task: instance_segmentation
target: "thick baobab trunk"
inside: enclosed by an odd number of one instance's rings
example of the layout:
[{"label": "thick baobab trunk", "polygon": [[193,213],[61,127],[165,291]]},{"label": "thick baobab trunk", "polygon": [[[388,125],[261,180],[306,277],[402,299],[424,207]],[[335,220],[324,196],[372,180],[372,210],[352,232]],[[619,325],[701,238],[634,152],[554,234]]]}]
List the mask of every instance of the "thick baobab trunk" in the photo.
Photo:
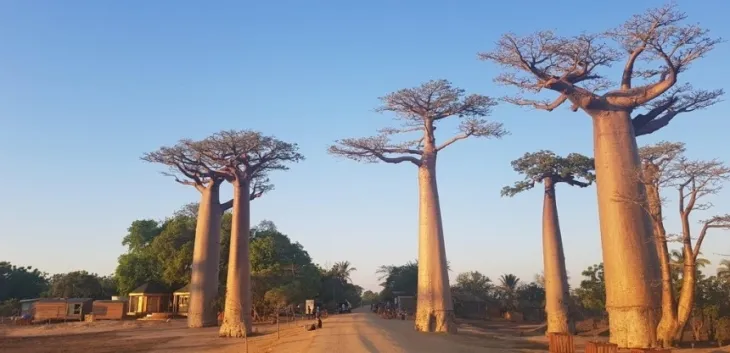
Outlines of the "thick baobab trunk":
[{"label": "thick baobab trunk", "polygon": [[219,186],[216,182],[201,191],[201,200],[199,205],[196,230],[190,287],[190,298],[188,314],[188,326],[192,328],[217,326],[217,313],[215,307],[218,291],[218,278],[220,251],[221,208],[219,200]]},{"label": "thick baobab trunk", "polygon": [[568,302],[570,297],[567,279],[567,274],[556,201],[555,186],[552,179],[548,177],[543,180],[545,188],[543,211],[543,245],[544,277],[546,296],[547,328],[547,333],[574,333],[574,326],[569,316],[569,309]]},{"label": "thick baobab trunk", "polygon": [[646,184],[646,189],[649,211],[653,227],[653,233],[655,237],[655,245],[659,258],[661,273],[661,319],[657,327],[657,340],[662,347],[670,347],[673,343],[676,329],[677,317],[677,313],[674,301],[674,294],[671,274],[670,259],[666,236],[666,232],[663,222],[661,204],[661,200],[658,187],[654,181],[656,176],[650,168],[644,168],[644,177],[651,182]]},{"label": "thick baobab trunk", "polygon": [[419,244],[417,310],[415,324],[416,330],[424,332],[443,332],[456,333],[448,275],[440,205],[437,187],[435,167],[436,163],[436,154],[432,153],[427,156],[425,151],[422,165],[418,168],[419,190]]},{"label": "thick baobab trunk", "polygon": [[[615,111],[611,112],[606,111],[593,115],[594,133],[594,147],[599,213],[606,288],[606,308],[609,314],[610,342],[615,343],[622,348],[647,348],[656,346],[656,329],[658,321],[658,313],[653,300],[655,296],[652,285],[658,272],[656,254],[652,232],[647,214],[642,207],[646,197],[643,184],[636,178],[636,173],[641,169],[635,137],[628,112]],[[628,202],[622,199],[633,200]]]},{"label": "thick baobab trunk", "polygon": [[219,332],[220,337],[242,337],[251,332],[251,299],[249,245],[250,213],[249,186],[248,182],[234,182],[233,213],[226,291],[224,319]]}]

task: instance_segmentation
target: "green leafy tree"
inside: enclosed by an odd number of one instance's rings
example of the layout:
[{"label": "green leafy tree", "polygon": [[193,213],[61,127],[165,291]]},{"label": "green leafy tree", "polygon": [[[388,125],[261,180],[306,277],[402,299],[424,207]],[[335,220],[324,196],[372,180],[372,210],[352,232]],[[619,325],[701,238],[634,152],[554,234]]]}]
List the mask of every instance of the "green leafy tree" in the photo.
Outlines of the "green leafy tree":
[{"label": "green leafy tree", "polygon": [[454,286],[457,291],[470,294],[478,298],[485,299],[489,298],[493,288],[492,282],[490,278],[477,271],[472,271],[461,273],[456,277],[456,285]]},{"label": "green leafy tree", "polygon": [[157,221],[149,219],[135,220],[128,229],[128,234],[122,239],[122,245],[127,246],[129,251],[132,252],[140,251],[150,245],[155,238],[161,233],[162,229],[160,225]]},{"label": "green leafy tree", "polygon": [[162,275],[160,265],[157,258],[152,254],[148,252],[133,252],[119,255],[117,267],[115,271],[115,277],[120,295],[125,295],[144,283],[151,281],[160,281]]},{"label": "green leafy tree", "polygon": [[417,294],[418,286],[418,261],[413,261],[399,266],[392,265],[388,266],[381,266],[377,271],[379,278],[382,282],[381,285],[383,289],[380,294],[381,300],[392,300],[396,294],[401,295],[413,296]]},{"label": "green leafy tree", "polygon": [[8,262],[0,261],[0,302],[11,299],[23,299],[36,298],[46,291],[48,286],[48,279],[47,274],[40,271],[32,267],[15,266]]},{"label": "green leafy tree", "polygon": [[116,288],[110,283],[114,283],[109,278],[105,278],[85,271],[73,271],[65,274],[57,274],[52,276],[50,280],[50,287],[47,296],[51,297],[68,298],[82,298],[105,299],[110,299],[111,296],[116,294]]},{"label": "green leafy tree", "polygon": [[251,233],[250,244],[250,251],[252,282],[252,293],[254,309],[260,312],[265,312],[271,309],[265,298],[267,292],[275,288],[285,288],[290,303],[300,303],[307,299],[314,298],[319,292],[321,288],[320,274],[319,270],[312,262],[311,258],[300,243],[291,241],[289,237],[279,232],[273,224],[267,221],[254,228]]},{"label": "green leafy tree", "polygon": [[604,271],[603,264],[599,264],[590,266],[582,272],[582,276],[585,277],[581,282],[579,287],[575,289],[575,294],[578,299],[580,305],[584,308],[591,311],[602,313],[605,311],[606,299]]},{"label": "green leafy tree", "polygon": [[378,303],[380,300],[379,294],[370,290],[368,290],[363,292],[362,296],[362,300],[361,300],[363,304],[371,304]]},{"label": "green leafy tree", "polygon": [[161,282],[173,288],[184,286],[190,281],[192,271],[193,251],[196,227],[196,219],[187,215],[177,213],[172,217],[168,218],[162,225],[162,230],[152,243],[150,251],[153,253],[160,265]]}]

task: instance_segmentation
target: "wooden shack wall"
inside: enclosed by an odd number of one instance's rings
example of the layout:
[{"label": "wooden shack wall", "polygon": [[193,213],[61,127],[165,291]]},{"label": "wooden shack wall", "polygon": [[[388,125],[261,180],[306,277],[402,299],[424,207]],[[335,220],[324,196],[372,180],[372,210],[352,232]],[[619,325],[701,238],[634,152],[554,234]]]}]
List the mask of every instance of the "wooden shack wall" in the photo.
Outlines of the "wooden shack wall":
[{"label": "wooden shack wall", "polygon": [[66,303],[65,301],[49,302],[41,302],[43,301],[35,303],[35,313],[33,319],[39,321],[48,320],[52,320],[65,319],[67,310]]},{"label": "wooden shack wall", "polygon": [[89,300],[82,303],[82,313],[80,319],[83,319],[83,315],[90,313],[93,311],[93,300]]},{"label": "wooden shack wall", "polygon": [[93,306],[94,320],[119,320],[123,319],[126,314],[127,310],[127,303],[123,301],[115,302],[102,302],[94,301]]}]

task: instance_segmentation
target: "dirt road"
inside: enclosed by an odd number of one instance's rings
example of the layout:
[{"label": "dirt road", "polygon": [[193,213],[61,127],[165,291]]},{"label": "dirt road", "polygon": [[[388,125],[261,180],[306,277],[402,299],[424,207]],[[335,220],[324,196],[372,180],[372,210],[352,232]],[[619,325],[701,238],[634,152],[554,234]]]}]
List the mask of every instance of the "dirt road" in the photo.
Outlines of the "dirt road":
[{"label": "dirt road", "polygon": [[[280,353],[366,353],[385,352],[389,353],[412,352],[416,353],[437,352],[441,353],[502,352],[532,352],[532,347],[520,347],[524,349],[502,349],[499,342],[495,345],[483,345],[473,338],[466,336],[453,336],[426,334],[415,332],[412,321],[386,320],[365,311],[333,316],[324,321],[323,328],[312,332],[303,332],[284,338],[266,352]],[[503,342],[502,347],[511,345]]]}]

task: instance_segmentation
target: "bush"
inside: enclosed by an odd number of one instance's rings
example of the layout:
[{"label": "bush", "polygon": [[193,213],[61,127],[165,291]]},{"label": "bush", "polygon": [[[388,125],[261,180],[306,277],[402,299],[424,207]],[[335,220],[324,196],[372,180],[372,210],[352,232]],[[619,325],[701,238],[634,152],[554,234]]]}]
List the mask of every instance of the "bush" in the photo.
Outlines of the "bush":
[{"label": "bush", "polygon": [[717,340],[719,346],[723,346],[723,342],[730,340],[730,317],[724,317],[717,320],[714,335],[715,340]]},{"label": "bush", "polygon": [[20,311],[20,302],[16,299],[11,299],[0,302],[0,317],[11,316],[15,316],[19,315]]}]

